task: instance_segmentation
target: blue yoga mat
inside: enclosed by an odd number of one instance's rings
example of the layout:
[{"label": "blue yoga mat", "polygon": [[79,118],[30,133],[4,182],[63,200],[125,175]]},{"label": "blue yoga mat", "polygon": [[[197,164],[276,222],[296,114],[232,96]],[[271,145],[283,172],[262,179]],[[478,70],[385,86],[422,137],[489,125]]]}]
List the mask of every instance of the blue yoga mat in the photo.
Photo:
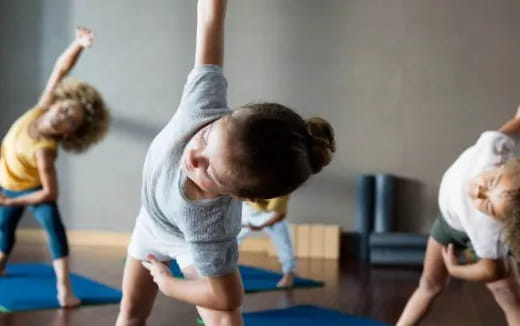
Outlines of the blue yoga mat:
[{"label": "blue yoga mat", "polygon": [[[56,297],[56,280],[53,268],[51,266],[42,264],[9,264],[6,271],[6,275],[0,277],[0,311],[9,312],[29,310],[35,310],[56,308],[60,307]],[[73,289],[76,296],[81,299],[83,305],[114,303],[120,302],[121,298],[121,291],[115,289],[82,276],[71,274],[71,280]]]},{"label": "blue yoga mat", "polygon": [[244,321],[244,325],[249,326],[287,326],[291,325],[304,326],[343,326],[347,325],[354,326],[388,326],[387,324],[366,318],[356,316],[339,312],[334,310],[326,309],[310,305],[302,305],[284,309],[277,309],[243,314]]},{"label": "blue yoga mat", "polygon": [[[241,274],[245,291],[247,293],[276,290],[281,290],[277,287],[277,283],[283,275],[279,273],[255,267],[243,265],[239,265],[239,270]],[[322,282],[296,277],[294,283],[293,287],[297,288],[319,287],[325,284]],[[171,260],[170,265],[170,269],[175,277],[182,277],[182,274],[176,262]]]}]

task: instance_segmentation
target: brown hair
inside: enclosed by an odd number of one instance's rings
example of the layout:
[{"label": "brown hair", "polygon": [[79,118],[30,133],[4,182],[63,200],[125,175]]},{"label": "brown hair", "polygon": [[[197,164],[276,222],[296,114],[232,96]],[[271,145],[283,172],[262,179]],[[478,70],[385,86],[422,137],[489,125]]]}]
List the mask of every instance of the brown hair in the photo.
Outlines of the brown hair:
[{"label": "brown hair", "polygon": [[65,138],[59,140],[61,147],[65,150],[78,153],[86,151],[92,145],[100,141],[105,135],[108,129],[110,121],[110,114],[101,96],[97,90],[86,82],[76,80],[68,78],[59,83],[54,91],[53,96],[55,101],[65,100],[70,99],[78,101],[81,105],[84,111],[84,120],[80,127],[76,130],[72,136]]},{"label": "brown hair", "polygon": [[233,191],[238,196],[246,198],[272,198],[290,193],[300,186],[313,174],[320,172],[325,165],[329,164],[335,151],[335,142],[333,129],[326,120],[319,118],[312,118],[305,121],[294,111],[282,105],[274,103],[254,103],[240,108],[242,114],[234,114],[232,119],[237,138],[239,142],[235,173],[239,175],[243,181],[239,187]]}]

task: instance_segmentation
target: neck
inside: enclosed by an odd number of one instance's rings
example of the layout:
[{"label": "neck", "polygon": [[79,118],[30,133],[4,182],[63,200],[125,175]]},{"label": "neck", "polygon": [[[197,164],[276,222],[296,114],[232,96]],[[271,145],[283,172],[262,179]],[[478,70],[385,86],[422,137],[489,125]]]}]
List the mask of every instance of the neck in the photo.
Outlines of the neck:
[{"label": "neck", "polygon": [[34,121],[32,125],[31,124],[30,133],[31,135],[40,138],[52,138],[56,136],[51,127],[47,124],[43,118],[45,116],[42,116]]},{"label": "neck", "polygon": [[186,196],[191,200],[195,200],[210,199],[219,197],[219,194],[215,194],[207,192],[202,189],[194,182],[188,177],[186,180],[185,189]]}]

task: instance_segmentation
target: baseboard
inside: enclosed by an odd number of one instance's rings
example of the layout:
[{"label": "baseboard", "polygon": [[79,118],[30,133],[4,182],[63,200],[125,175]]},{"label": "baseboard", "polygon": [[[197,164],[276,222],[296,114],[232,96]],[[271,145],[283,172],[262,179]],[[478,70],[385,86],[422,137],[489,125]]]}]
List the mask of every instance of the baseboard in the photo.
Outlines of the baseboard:
[{"label": "baseboard", "polygon": [[[117,232],[95,231],[71,230],[67,232],[69,244],[74,245],[100,246],[123,247],[127,247],[132,233]],[[240,251],[247,252],[268,253],[271,243],[269,237],[252,237],[244,240],[240,247]],[[47,236],[45,231],[40,229],[18,229],[16,235],[19,242],[35,244],[47,243]]]},{"label": "baseboard", "polygon": [[[71,230],[67,232],[69,243],[73,245],[100,246],[121,247],[127,247],[130,239],[131,234],[122,232],[91,231],[77,230]],[[273,248],[270,238],[266,236],[264,237],[251,237],[244,239],[240,247],[241,252],[263,253],[272,256],[276,256],[276,252]],[[46,243],[47,239],[45,231],[40,229],[19,229],[17,232],[17,241],[27,243],[34,243],[39,244]],[[351,258],[355,257],[355,240],[354,233],[341,233],[341,244],[340,257]]]},{"label": "baseboard", "polygon": [[[126,247],[129,242],[131,234],[129,233],[117,232],[95,231],[72,230],[67,232],[68,240],[71,245],[105,246]],[[39,229],[19,229],[17,232],[17,241],[28,243],[45,243],[47,240],[46,231]]]}]

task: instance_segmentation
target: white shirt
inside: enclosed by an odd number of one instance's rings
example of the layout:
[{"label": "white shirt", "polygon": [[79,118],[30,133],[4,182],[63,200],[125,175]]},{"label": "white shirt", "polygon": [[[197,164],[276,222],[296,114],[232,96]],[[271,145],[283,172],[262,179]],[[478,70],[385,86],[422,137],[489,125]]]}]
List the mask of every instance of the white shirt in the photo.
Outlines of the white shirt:
[{"label": "white shirt", "polygon": [[478,174],[490,168],[499,166],[514,156],[516,145],[514,139],[498,131],[487,131],[480,136],[476,144],[464,151],[445,173],[442,179],[439,192],[439,204],[441,212],[446,221],[452,228],[466,233],[471,241],[476,253],[480,258],[495,259],[507,255],[508,248],[504,241],[502,226],[497,220],[481,212],[476,208],[468,194],[468,181]]}]

